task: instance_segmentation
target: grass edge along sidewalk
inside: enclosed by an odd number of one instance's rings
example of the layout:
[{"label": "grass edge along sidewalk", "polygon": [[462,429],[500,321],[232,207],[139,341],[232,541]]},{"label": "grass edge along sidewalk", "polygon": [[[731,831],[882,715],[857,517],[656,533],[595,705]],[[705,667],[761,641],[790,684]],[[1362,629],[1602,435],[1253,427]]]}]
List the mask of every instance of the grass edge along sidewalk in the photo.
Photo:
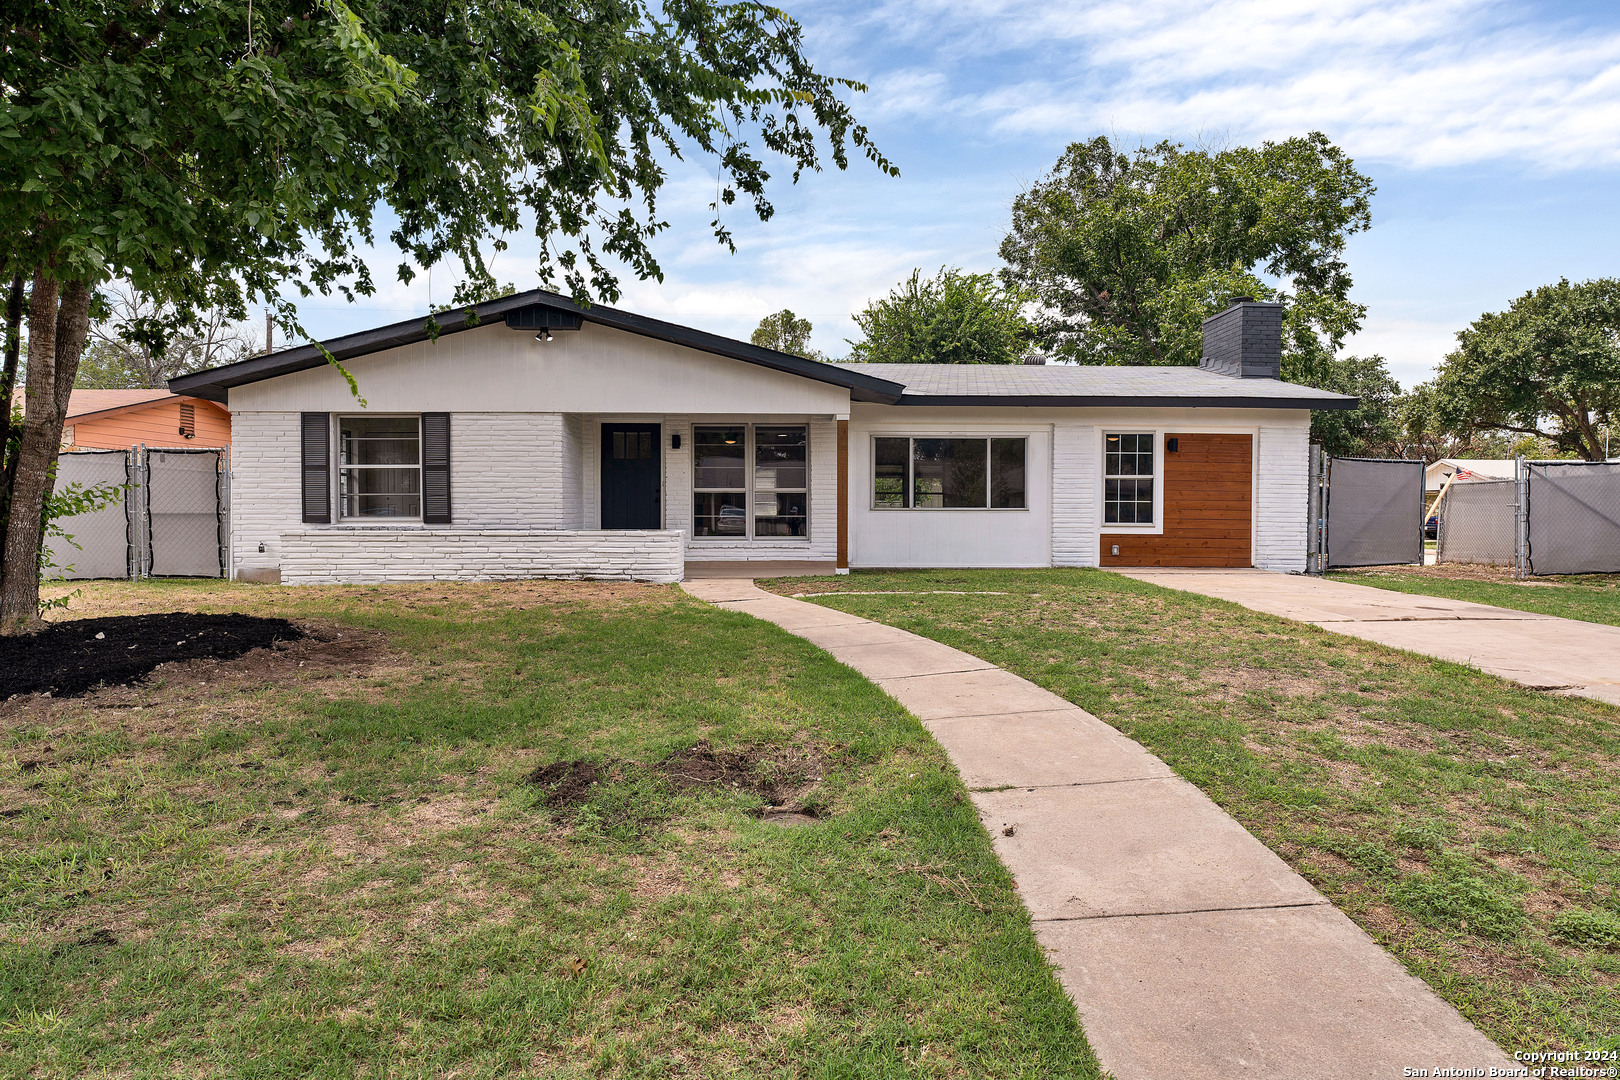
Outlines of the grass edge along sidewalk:
[{"label": "grass edge along sidewalk", "polygon": [[1570,619],[1620,626],[1620,574],[1573,575],[1515,580],[1509,569],[1483,566],[1460,567],[1448,565],[1441,567],[1387,567],[1329,571],[1328,579],[1404,593],[1439,597]]},{"label": "grass edge along sidewalk", "polygon": [[[750,617],[718,611],[666,587],[527,582],[303,589],[192,583],[86,585],[70,616],[193,610],[277,614],[324,628],[323,637],[221,663],[161,668],[148,683],[77,698],[15,699],[1,706],[0,793],[0,1072],[48,1076],[124,1071],[146,1074],[663,1076],[675,1072],[757,1076],[1098,1076],[1078,1023],[954,770],[922,727],[876,688],[808,644]],[[762,812],[767,783],[810,823],[787,829]]]},{"label": "grass edge along sidewalk", "polygon": [[1460,666],[1414,655],[1214,600],[1094,570],[870,572],[843,578],[778,580],[765,587],[920,633],[1000,665],[1086,708],[1146,746],[1225,808],[1507,1051],[1620,1047],[1620,791],[1611,778],[1620,762],[1620,711],[1596,701],[1545,695]]}]

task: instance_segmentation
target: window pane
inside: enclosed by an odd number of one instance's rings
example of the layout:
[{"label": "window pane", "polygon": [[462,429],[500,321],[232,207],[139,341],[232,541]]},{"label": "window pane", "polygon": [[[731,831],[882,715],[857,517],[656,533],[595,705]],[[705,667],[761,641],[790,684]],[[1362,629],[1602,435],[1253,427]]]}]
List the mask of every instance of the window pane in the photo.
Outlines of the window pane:
[{"label": "window pane", "polygon": [[755,537],[807,537],[807,494],[802,492],[765,495],[756,494]]},{"label": "window pane", "polygon": [[729,489],[740,492],[746,488],[746,429],[740,425],[720,427],[693,427],[694,456],[694,487],[698,489]]},{"label": "window pane", "polygon": [[419,518],[421,514],[420,493],[420,471],[414,468],[348,468],[340,470],[340,500],[342,517],[355,518]]},{"label": "window pane", "polygon": [[1149,478],[1111,478],[1105,480],[1105,522],[1131,524],[1152,522],[1153,479]]},{"label": "window pane", "polygon": [[702,537],[722,537],[741,538],[746,537],[747,514],[745,492],[699,492],[694,494],[694,535]]},{"label": "window pane", "polygon": [[1106,436],[1105,451],[1105,476],[1140,476],[1149,477],[1153,475],[1153,434],[1111,434]]},{"label": "window pane", "polygon": [[807,447],[805,427],[769,427],[761,426],[755,428],[755,494],[762,492],[804,490],[807,486]]},{"label": "window pane", "polygon": [[987,439],[917,439],[913,441],[914,459],[914,505],[918,507],[940,508],[987,507],[986,470]]},{"label": "window pane", "polygon": [[1026,495],[1025,465],[1026,451],[1026,440],[1021,438],[991,439],[991,507],[996,508],[1024,508]]},{"label": "window pane", "polygon": [[417,417],[342,417],[340,421],[340,465],[414,465],[419,463],[419,431]]},{"label": "window pane", "polygon": [[908,505],[906,489],[906,475],[909,452],[909,438],[876,438],[874,442],[874,507],[903,507]]}]

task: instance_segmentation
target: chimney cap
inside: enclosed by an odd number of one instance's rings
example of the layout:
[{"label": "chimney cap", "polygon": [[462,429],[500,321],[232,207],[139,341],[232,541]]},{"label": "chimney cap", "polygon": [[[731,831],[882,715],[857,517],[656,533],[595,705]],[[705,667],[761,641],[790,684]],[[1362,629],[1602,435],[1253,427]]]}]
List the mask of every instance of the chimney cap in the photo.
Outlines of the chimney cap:
[{"label": "chimney cap", "polygon": [[1229,296],[1229,306],[1234,306],[1243,303],[1252,303],[1257,302],[1253,296],[1239,295]]}]

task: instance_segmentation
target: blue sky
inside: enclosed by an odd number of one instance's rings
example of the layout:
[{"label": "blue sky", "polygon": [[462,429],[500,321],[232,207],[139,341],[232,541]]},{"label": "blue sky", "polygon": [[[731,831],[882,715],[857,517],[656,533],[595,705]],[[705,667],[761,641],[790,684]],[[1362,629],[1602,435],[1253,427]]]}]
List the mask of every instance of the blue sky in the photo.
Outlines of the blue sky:
[{"label": "blue sky", "polygon": [[[1378,185],[1372,230],[1352,240],[1348,258],[1368,319],[1349,351],[1384,355],[1403,386],[1424,380],[1468,320],[1548,281],[1620,274],[1620,5],[1500,3],[1483,0],[1325,0],[1317,3],[1067,0],[779,0],[805,25],[809,51],[821,70],[869,82],[855,109],[903,174],[891,180],[861,161],[774,189],[777,215],[762,226],[737,207],[728,219],[738,236],[735,256],[713,243],[707,229],[715,175],[699,163],[677,169],[660,205],[673,228],[660,239],[664,283],[627,281],[621,307],[744,338],[761,317],[786,306],[813,321],[815,346],[838,357],[856,332],[848,315],[919,267],[993,270],[1014,195],[1045,172],[1068,143],[1106,133],[1126,141],[1250,142],[1320,130],[1346,149]],[[393,282],[393,259],[378,253],[379,295],[352,307],[335,300],[302,305],[305,327],[321,337],[427,312],[427,278],[405,287]],[[534,248],[520,241],[495,265],[499,278],[533,286]],[[447,301],[455,278],[442,266],[433,276],[432,300]]]}]

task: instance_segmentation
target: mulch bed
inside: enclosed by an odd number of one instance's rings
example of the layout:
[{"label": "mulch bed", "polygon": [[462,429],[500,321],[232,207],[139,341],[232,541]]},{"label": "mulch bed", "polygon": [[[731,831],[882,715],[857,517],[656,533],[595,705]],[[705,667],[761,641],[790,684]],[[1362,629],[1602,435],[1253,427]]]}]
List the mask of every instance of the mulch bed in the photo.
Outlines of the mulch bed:
[{"label": "mulch bed", "polygon": [[55,697],[77,697],[102,686],[124,685],[145,677],[161,664],[201,659],[234,660],[253,650],[303,638],[305,632],[288,620],[235,614],[173,613],[110,617],[51,623],[36,633],[0,638],[0,701],[19,694],[47,693]]}]

